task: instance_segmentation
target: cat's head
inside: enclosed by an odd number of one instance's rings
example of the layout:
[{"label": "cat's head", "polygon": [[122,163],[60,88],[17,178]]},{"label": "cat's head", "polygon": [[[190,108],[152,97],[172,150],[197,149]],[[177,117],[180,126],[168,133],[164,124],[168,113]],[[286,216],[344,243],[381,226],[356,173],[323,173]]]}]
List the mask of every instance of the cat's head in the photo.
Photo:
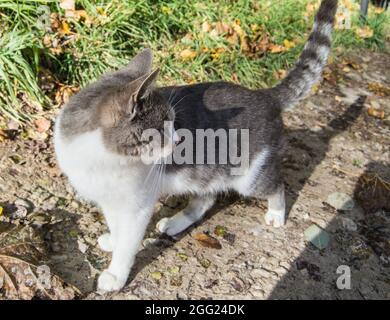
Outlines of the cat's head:
[{"label": "cat's head", "polygon": [[[145,67],[145,62],[142,66],[146,72],[141,76],[131,81],[127,84],[112,91],[103,99],[100,110],[100,121],[103,132],[103,140],[106,147],[113,152],[127,157],[134,160],[147,159],[154,162],[171,154],[178,140],[173,125],[175,114],[168,100],[155,89],[155,82],[160,69],[150,71],[150,66]],[[159,136],[151,137],[150,132],[153,132]]]}]

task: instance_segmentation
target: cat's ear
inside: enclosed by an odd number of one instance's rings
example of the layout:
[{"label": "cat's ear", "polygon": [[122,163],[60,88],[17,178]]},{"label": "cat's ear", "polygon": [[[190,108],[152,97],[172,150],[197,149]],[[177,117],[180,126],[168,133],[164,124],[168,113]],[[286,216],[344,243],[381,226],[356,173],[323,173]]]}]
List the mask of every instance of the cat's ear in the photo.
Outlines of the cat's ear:
[{"label": "cat's ear", "polygon": [[134,95],[134,101],[137,102],[145,98],[153,87],[159,73],[159,68],[157,68],[147,76],[144,79],[139,86],[135,94]]},{"label": "cat's ear", "polygon": [[150,73],[152,69],[153,54],[151,49],[147,48],[137,54],[130,62],[126,67],[129,72],[135,77],[133,78],[138,78],[145,75]]},{"label": "cat's ear", "polygon": [[141,100],[147,97],[147,96],[153,87],[157,77],[159,73],[159,68],[158,68],[152,72],[137,79],[130,83],[129,88],[132,92],[130,99],[128,102],[128,110],[131,114],[133,119],[139,110]]}]

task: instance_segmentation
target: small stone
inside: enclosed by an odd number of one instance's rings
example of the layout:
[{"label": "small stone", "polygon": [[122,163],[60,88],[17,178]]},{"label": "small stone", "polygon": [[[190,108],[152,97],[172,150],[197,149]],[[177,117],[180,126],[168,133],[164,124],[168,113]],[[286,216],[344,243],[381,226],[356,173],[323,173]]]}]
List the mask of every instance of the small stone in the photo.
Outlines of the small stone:
[{"label": "small stone", "polygon": [[263,235],[265,231],[264,230],[261,224],[256,224],[249,230],[250,234],[251,234],[255,236],[259,236]]},{"label": "small stone", "polygon": [[23,206],[17,205],[16,204],[16,209],[13,213],[12,211],[11,217],[14,219],[22,219],[26,217],[28,212],[27,208]]},{"label": "small stone", "polygon": [[211,263],[212,262],[208,259],[206,259],[200,258],[202,259],[198,259],[198,261],[201,265],[202,267],[206,268],[206,269],[210,267]]},{"label": "small stone", "polygon": [[78,241],[78,247],[80,251],[80,252],[85,253],[88,249],[88,245],[86,245],[83,241],[79,240]]},{"label": "small stone", "polygon": [[314,224],[307,228],[304,232],[305,240],[309,241],[310,242],[316,247],[319,249],[323,249],[327,247],[329,243],[329,234],[325,231],[316,225]]},{"label": "small stone", "polygon": [[158,239],[154,238],[146,238],[143,242],[143,247],[151,246],[153,245],[157,245],[162,242]]},{"label": "small stone", "polygon": [[343,227],[349,231],[353,231],[351,232],[357,231],[357,225],[353,220],[349,218],[344,217],[342,218],[341,219]]},{"label": "small stone", "polygon": [[353,209],[355,205],[354,201],[351,197],[344,193],[337,192],[330,194],[327,199],[326,202],[333,207],[338,210],[341,210],[348,211]]},{"label": "small stone", "polygon": [[255,269],[251,271],[251,276],[254,278],[270,278],[271,276],[271,274],[267,271],[261,268],[257,269]]},{"label": "small stone", "polygon": [[18,199],[13,203],[17,206],[21,206],[26,208],[28,213],[29,212],[32,211],[33,207],[33,204],[29,201],[19,198],[20,199]]}]

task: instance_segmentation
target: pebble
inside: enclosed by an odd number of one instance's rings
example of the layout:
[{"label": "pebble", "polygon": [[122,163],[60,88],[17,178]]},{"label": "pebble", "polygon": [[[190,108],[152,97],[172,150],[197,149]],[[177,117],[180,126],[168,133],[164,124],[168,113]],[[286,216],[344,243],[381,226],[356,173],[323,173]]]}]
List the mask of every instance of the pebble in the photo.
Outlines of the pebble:
[{"label": "pebble", "polygon": [[307,228],[304,232],[305,240],[310,241],[313,245],[319,249],[323,249],[327,247],[329,243],[329,234],[325,231],[313,223],[311,226]]},{"label": "pebble", "polygon": [[326,202],[333,207],[338,210],[341,210],[348,211],[353,209],[355,205],[354,201],[351,197],[344,193],[337,192],[330,194],[327,199]]},{"label": "pebble", "polygon": [[343,217],[342,219],[341,217],[342,224],[345,229],[352,232],[357,231],[357,225],[353,220],[349,218]]},{"label": "pebble", "polygon": [[267,271],[261,268],[259,269],[253,269],[250,274],[254,278],[270,278],[271,276],[271,274]]},{"label": "pebble", "polygon": [[13,219],[21,219],[26,217],[28,212],[27,208],[23,206],[19,205],[16,205],[16,210],[10,214]]},{"label": "pebble", "polygon": [[250,234],[254,235],[255,236],[260,236],[264,234],[265,232],[263,228],[260,224],[255,224],[254,227],[253,227],[249,230]]},{"label": "pebble", "polygon": [[80,252],[85,253],[88,249],[88,245],[86,245],[83,241],[79,240],[77,241],[78,243],[78,247],[80,251]]}]

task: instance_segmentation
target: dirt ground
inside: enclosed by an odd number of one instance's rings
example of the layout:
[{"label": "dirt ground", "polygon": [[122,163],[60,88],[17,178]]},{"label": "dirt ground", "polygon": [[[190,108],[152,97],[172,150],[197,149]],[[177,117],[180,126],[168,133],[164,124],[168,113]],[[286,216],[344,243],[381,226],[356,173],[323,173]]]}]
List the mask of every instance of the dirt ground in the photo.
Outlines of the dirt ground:
[{"label": "dirt ground", "polygon": [[[294,110],[284,114],[289,146],[284,161],[284,171],[290,212],[286,226],[276,229],[265,225],[263,217],[266,211],[266,203],[231,196],[221,196],[217,204],[200,224],[174,239],[159,235],[155,229],[156,222],[163,217],[172,215],[185,205],[186,199],[169,198],[156,205],[156,211],[139,252],[127,285],[121,292],[106,294],[95,293],[96,277],[109,263],[110,255],[97,248],[96,238],[107,229],[99,210],[78,199],[64,177],[55,166],[51,129],[47,140],[22,139],[20,135],[0,142],[0,204],[4,209],[0,222],[30,225],[45,239],[49,255],[48,264],[52,271],[79,288],[86,299],[390,299],[390,224],[389,199],[371,196],[367,199],[362,196],[361,178],[369,171],[390,182],[390,95],[371,88],[373,83],[379,83],[386,87],[390,87],[390,55],[365,51],[339,58],[325,71],[325,79],[314,94]],[[320,250],[304,239],[304,231],[314,223],[330,235],[328,247]],[[216,226],[222,226],[226,230],[225,237],[214,235],[221,243],[222,249],[204,248],[192,236],[199,231],[213,234]],[[350,210],[337,210],[327,203],[328,196],[336,192],[344,193],[354,200],[355,206]],[[337,289],[336,281],[339,276],[336,271],[341,264],[351,269],[351,289]],[[12,207],[18,199],[24,199],[30,206],[27,216],[19,217],[12,213]],[[369,115],[367,110],[370,106],[385,111],[385,119],[380,119]],[[56,112],[47,114],[53,121]]]}]

